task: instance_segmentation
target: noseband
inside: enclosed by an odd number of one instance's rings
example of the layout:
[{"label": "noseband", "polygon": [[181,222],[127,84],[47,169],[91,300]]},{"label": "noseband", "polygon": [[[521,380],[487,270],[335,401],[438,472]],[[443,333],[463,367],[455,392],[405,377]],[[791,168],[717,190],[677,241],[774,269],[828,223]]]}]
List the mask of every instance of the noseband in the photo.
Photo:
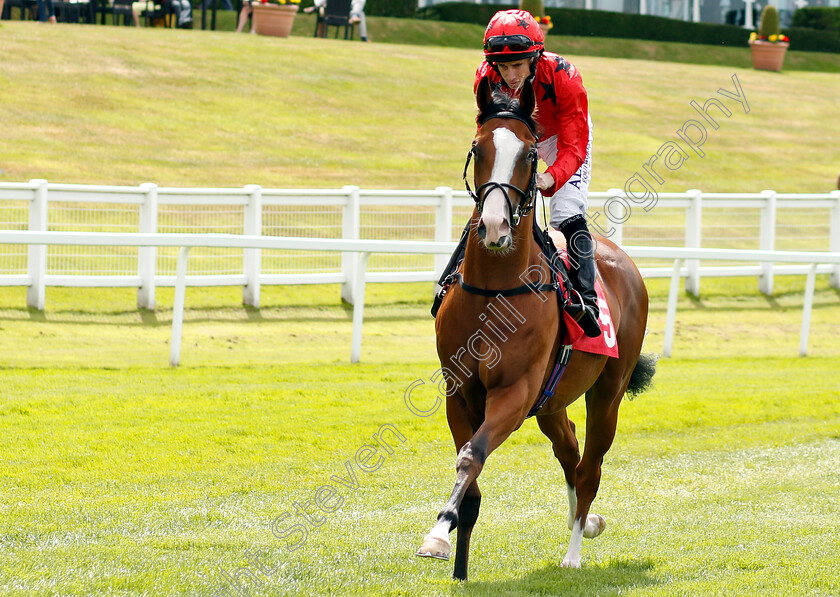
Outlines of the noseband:
[{"label": "noseband", "polygon": [[[530,213],[533,208],[536,194],[536,183],[539,157],[536,148],[530,148],[527,158],[531,165],[531,174],[529,184],[525,191],[513,184],[490,181],[478,186],[475,191],[472,190],[467,179],[467,173],[470,162],[475,152],[474,145],[468,153],[463,174],[466,190],[476,203],[478,214],[482,213],[486,196],[490,190],[496,189],[501,190],[512,218],[512,227],[517,225],[522,217]],[[514,119],[525,123],[536,141],[537,137],[529,122],[517,113],[510,111],[499,111],[488,115],[478,124],[482,126],[488,121],[495,118]],[[510,190],[516,191],[522,198],[514,210],[509,194]]]}]

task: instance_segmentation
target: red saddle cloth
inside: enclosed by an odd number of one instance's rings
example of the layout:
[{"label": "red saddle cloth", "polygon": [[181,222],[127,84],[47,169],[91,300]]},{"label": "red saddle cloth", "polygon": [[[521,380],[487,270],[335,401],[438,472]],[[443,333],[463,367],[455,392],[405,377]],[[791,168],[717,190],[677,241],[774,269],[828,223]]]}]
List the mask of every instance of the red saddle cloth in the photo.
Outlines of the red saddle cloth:
[{"label": "red saddle cloth", "polygon": [[[585,335],[580,327],[570,314],[563,310],[563,314],[567,336],[564,343],[571,341],[572,346],[575,350],[618,358],[619,354],[616,335],[608,304],[600,279],[596,279],[595,287],[598,299],[598,305],[600,313],[599,318],[602,334],[598,337],[590,337]],[[562,249],[561,254],[568,270],[569,269],[568,256]],[[562,286],[562,278],[560,281]]]}]

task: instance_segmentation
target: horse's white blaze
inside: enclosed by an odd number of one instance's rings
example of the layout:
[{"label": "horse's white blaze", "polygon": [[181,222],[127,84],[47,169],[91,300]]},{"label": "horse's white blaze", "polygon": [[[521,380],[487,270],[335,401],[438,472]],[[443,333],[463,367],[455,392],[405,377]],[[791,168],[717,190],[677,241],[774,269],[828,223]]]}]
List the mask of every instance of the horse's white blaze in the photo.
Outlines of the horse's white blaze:
[{"label": "horse's white blaze", "polygon": [[[524,147],[524,143],[510,130],[503,128],[498,128],[493,131],[493,139],[496,152],[490,182],[510,183],[517,160]],[[501,237],[510,234],[509,215],[506,213],[507,207],[504,195],[500,189],[494,188],[485,196],[483,211],[480,222],[484,224],[486,231],[485,244],[498,243]]]},{"label": "horse's white blaze", "polygon": [[495,161],[491,175],[491,181],[509,183],[511,179],[517,159],[525,145],[511,130],[504,128],[498,128],[493,131],[494,145],[496,149]]}]

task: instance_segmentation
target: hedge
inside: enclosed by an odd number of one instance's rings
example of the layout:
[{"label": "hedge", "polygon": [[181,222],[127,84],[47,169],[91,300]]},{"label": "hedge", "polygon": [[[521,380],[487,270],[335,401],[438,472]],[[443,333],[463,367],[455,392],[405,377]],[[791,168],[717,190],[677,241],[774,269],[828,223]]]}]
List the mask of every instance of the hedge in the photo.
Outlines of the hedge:
[{"label": "hedge", "polygon": [[840,53],[840,33],[801,27],[792,27],[783,29],[783,33],[790,38],[790,50],[821,52],[827,52]]},{"label": "hedge", "polygon": [[[748,32],[740,26],[689,22],[662,17],[606,11],[563,8],[546,8],[545,13],[550,16],[554,25],[551,34],[636,39],[743,47],[748,47]],[[496,11],[513,8],[517,6],[487,5],[455,2],[431,6],[421,10],[419,15],[424,18],[446,21],[473,23],[485,26]],[[784,33],[791,37],[791,50],[833,52],[840,53],[840,34],[831,31],[797,28],[784,29]]]},{"label": "hedge", "polygon": [[818,30],[828,30],[840,33],[840,8],[824,7],[805,7],[794,12],[792,26],[798,28],[810,28]]},{"label": "hedge", "polygon": [[[364,11],[366,16],[377,16],[399,18],[415,18],[417,15],[418,4],[417,0],[367,0],[365,6]],[[314,4],[313,0],[301,0],[300,5],[301,10]],[[204,0],[190,0],[194,3],[198,2],[199,4]],[[235,4],[235,0],[230,0]]]},{"label": "hedge", "polygon": [[417,0],[367,0],[365,6],[364,11],[366,15],[400,18],[412,18],[416,17],[418,6]]}]

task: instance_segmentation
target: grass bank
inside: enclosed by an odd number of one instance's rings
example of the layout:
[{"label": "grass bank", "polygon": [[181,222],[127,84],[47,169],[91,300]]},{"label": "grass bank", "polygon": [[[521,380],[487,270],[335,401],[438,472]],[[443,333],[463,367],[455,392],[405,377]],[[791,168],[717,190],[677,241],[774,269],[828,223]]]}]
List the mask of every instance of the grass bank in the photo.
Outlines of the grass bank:
[{"label": "grass bank", "polygon": [[[4,22],[0,45],[0,103],[5,107],[0,145],[0,181],[17,181],[41,178],[56,182],[135,184],[148,181],[175,186],[239,186],[253,182],[268,187],[332,188],[351,183],[370,188],[409,188],[460,187],[465,154],[474,133],[474,102],[470,85],[481,53],[474,49],[381,43],[365,44],[297,36],[282,40],[244,34],[99,26],[40,27],[35,23]],[[586,56],[564,51],[585,76],[595,128],[593,190],[620,187],[668,141],[680,141],[676,131],[698,116],[689,104],[719,97],[731,115],[714,113],[719,129],[708,128],[701,156],[692,152],[681,168],[668,174],[659,190],[756,191],[770,187],[780,192],[826,192],[836,186],[840,122],[834,117],[840,74],[797,71],[766,73],[746,68]],[[740,104],[721,95],[720,88],[736,94],[735,76],[746,100]]]},{"label": "grass bank", "polygon": [[[581,36],[556,35],[550,34],[546,40],[547,49],[564,55],[589,56],[659,61],[676,63],[727,66],[741,68],[753,68],[745,34],[743,48],[698,44]],[[367,17],[369,31],[372,39],[379,43],[432,46],[468,49],[480,48],[484,32],[484,26],[461,23],[375,17]],[[804,71],[840,72],[840,55],[829,53],[792,51],[786,55],[785,71]],[[299,14],[294,24],[292,35],[311,37],[314,31],[314,16]],[[218,14],[217,31],[235,31],[236,23],[233,13],[221,10]]]}]

